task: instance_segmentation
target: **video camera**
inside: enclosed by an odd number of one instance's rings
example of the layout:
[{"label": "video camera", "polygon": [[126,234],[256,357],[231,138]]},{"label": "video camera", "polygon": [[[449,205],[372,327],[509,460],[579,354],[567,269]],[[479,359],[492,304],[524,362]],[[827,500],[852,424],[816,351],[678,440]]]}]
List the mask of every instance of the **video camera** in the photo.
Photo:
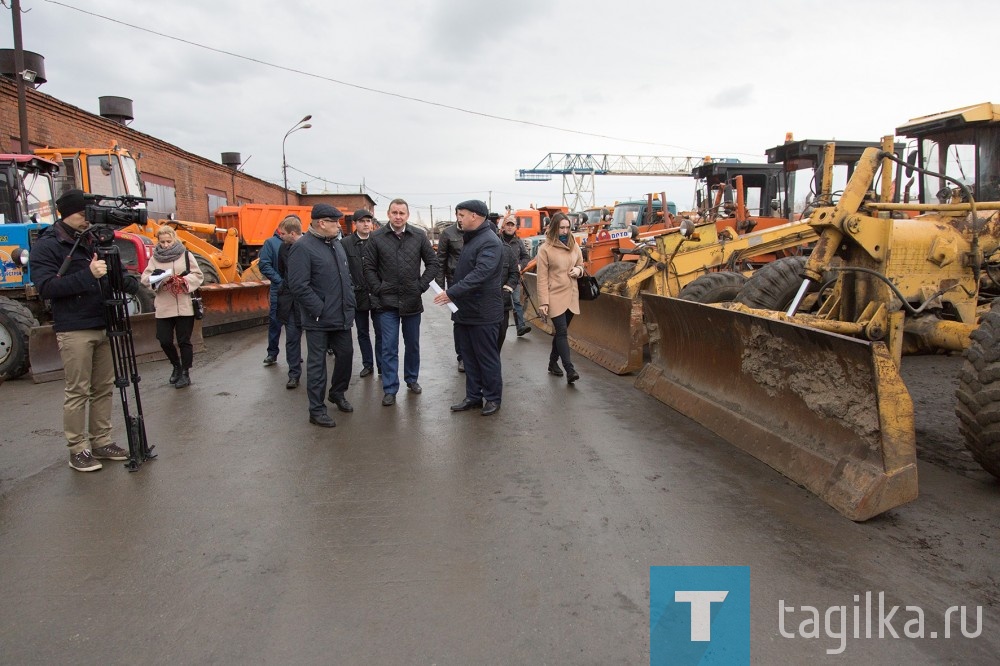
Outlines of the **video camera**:
[{"label": "video camera", "polygon": [[[116,197],[92,194],[88,194],[84,196],[87,203],[85,210],[85,219],[91,226],[90,230],[98,244],[104,245],[113,242],[115,229],[135,224],[142,226],[146,224],[148,212],[145,207],[139,208],[140,202],[149,202],[153,199],[126,195]],[[110,206],[101,202],[110,200]]]}]

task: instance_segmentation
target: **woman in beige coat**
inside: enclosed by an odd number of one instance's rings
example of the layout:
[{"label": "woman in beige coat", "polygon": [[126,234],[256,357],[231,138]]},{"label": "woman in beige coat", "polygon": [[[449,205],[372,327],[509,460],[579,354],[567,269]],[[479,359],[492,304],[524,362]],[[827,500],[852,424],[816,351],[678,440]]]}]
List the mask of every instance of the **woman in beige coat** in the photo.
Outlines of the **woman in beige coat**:
[{"label": "woman in beige coat", "polygon": [[195,320],[191,294],[202,285],[204,277],[195,257],[179,242],[175,230],[169,227],[163,227],[157,233],[157,244],[152,257],[141,277],[141,283],[152,287],[156,294],[154,302],[157,338],[163,350],[174,367],[168,382],[178,388],[190,386],[189,371],[193,362],[193,347],[190,340],[194,327]]},{"label": "woman in beige coat", "polygon": [[564,376],[557,362],[561,357],[568,384],[572,384],[580,378],[572,363],[568,338],[568,327],[574,315],[580,313],[577,280],[584,273],[582,252],[572,234],[569,218],[564,213],[556,213],[552,218],[546,234],[546,239],[538,251],[536,266],[539,304],[539,314],[544,318],[550,318],[555,330],[548,368],[549,373],[558,376]]}]

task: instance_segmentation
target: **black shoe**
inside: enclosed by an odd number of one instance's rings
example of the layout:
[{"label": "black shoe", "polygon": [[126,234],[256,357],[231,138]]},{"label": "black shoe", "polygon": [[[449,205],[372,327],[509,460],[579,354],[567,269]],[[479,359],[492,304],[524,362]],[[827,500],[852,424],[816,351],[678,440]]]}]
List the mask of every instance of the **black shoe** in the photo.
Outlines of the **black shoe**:
[{"label": "black shoe", "polygon": [[422,394],[422,387],[416,382],[407,383],[408,390],[416,394]]},{"label": "black shoe", "polygon": [[462,402],[454,405],[451,405],[450,410],[454,412],[466,411],[474,408],[478,408],[483,406],[482,400],[478,399],[465,398]]},{"label": "black shoe", "polygon": [[299,385],[299,378],[289,378],[286,384],[286,389],[296,389]]},{"label": "black shoe", "polygon": [[268,367],[276,364],[277,360],[275,356],[268,355],[263,361],[263,365]]},{"label": "black shoe", "polygon": [[461,359],[459,360],[458,361],[458,372],[460,373],[464,373],[465,371],[464,363]]},{"label": "black shoe", "polygon": [[351,403],[344,397],[335,397],[331,396],[330,401],[335,404],[340,411],[347,413],[353,412],[354,409]]},{"label": "black shoe", "polygon": [[573,384],[581,377],[575,370],[568,370],[566,378],[568,384]]},{"label": "black shoe", "polygon": [[179,378],[181,373],[181,367],[178,365],[174,365],[172,372],[168,380],[169,384],[175,385]]},{"label": "black shoe", "polygon": [[362,378],[370,376],[373,374],[373,370],[372,366],[365,365],[359,375]]},{"label": "black shoe", "polygon": [[335,350],[331,348],[328,348],[326,352],[328,356],[332,356],[335,354]]},{"label": "black shoe", "polygon": [[178,378],[174,386],[177,389],[188,387],[191,383],[188,370],[182,369]]},{"label": "black shoe", "polygon": [[520,337],[528,333],[532,330],[531,326],[526,325],[522,327],[517,329],[517,336]]},{"label": "black shoe", "polygon": [[382,402],[382,406],[390,406],[394,405],[396,401],[395,394],[386,393],[383,397]]},{"label": "black shoe", "polygon": [[321,415],[317,416],[310,416],[309,421],[311,424],[327,428],[332,428],[336,426],[335,422],[330,416],[326,415]]},{"label": "black shoe", "polygon": [[500,408],[500,402],[486,401],[483,407],[481,414],[484,416],[489,416],[495,414]]},{"label": "black shoe", "polygon": [[564,373],[559,366],[557,361],[550,361],[548,368],[548,372],[553,375],[558,377],[562,377]]}]

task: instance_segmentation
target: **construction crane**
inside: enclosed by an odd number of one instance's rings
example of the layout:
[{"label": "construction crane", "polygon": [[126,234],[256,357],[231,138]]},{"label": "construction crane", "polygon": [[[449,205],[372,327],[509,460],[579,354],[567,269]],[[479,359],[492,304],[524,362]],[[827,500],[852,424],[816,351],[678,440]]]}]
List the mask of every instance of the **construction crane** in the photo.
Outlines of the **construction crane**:
[{"label": "construction crane", "polygon": [[[550,181],[554,175],[563,175],[563,194],[562,205],[572,210],[581,210],[595,206],[594,176],[601,175],[671,177],[690,177],[693,169],[711,159],[706,157],[637,156],[633,155],[550,153],[533,168],[518,170],[515,175],[516,181]],[[721,161],[739,161],[725,159]]]}]

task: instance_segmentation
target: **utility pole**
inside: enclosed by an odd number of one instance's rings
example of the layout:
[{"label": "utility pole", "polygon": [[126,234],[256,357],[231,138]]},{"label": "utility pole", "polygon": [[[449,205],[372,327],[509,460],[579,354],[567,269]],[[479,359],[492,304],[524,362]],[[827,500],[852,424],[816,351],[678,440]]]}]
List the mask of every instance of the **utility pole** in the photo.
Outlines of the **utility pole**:
[{"label": "utility pole", "polygon": [[17,87],[20,143],[20,154],[30,154],[28,132],[28,127],[26,107],[26,99],[24,54],[22,40],[20,0],[12,0],[12,12],[15,66],[15,78]]}]

